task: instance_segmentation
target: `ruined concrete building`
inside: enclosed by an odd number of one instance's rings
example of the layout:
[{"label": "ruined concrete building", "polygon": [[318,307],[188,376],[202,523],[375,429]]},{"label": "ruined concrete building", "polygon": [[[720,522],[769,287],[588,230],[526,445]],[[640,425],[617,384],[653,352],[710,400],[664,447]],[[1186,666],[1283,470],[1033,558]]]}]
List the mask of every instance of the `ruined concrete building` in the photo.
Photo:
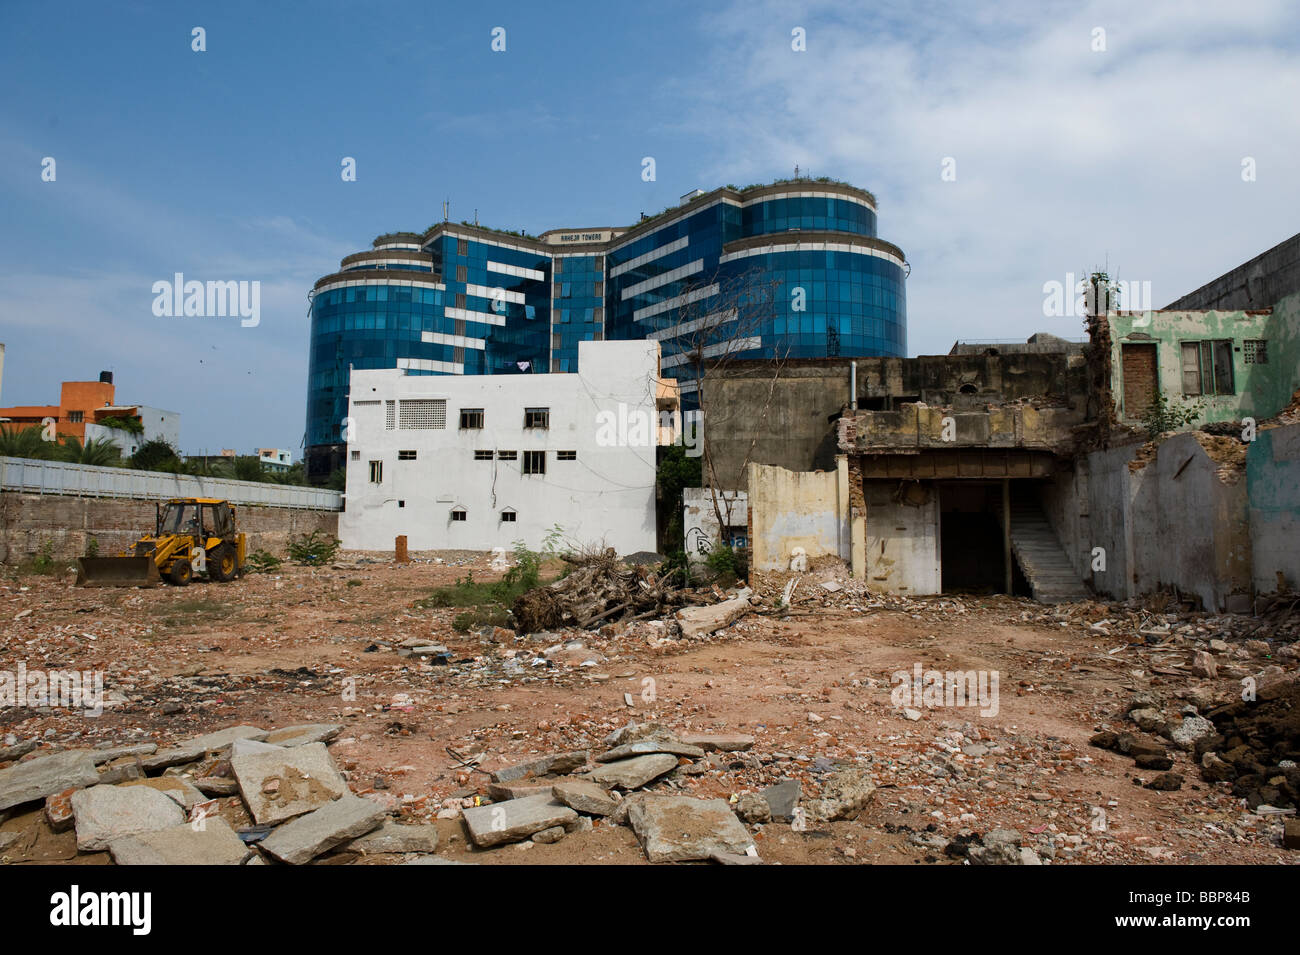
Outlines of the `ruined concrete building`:
[{"label": "ruined concrete building", "polygon": [[[1208,609],[1248,609],[1257,596],[1300,585],[1300,374],[1300,241],[1300,235],[1205,287],[1204,297],[1218,307],[1200,308],[1194,294],[1166,309],[1133,314],[1108,308],[1110,296],[1096,294],[1086,344],[1040,334],[1023,343],[958,343],[947,356],[733,363],[711,376],[702,399],[707,443],[705,481],[738,497],[744,528],[727,528],[731,540],[747,539],[754,570],[785,569],[790,561],[834,554],[874,589],[915,595],[959,591],[1020,593],[1050,602],[1099,594],[1119,599],[1158,589],[1173,590]],[[1093,276],[1095,287],[1105,292],[1106,276]]]}]

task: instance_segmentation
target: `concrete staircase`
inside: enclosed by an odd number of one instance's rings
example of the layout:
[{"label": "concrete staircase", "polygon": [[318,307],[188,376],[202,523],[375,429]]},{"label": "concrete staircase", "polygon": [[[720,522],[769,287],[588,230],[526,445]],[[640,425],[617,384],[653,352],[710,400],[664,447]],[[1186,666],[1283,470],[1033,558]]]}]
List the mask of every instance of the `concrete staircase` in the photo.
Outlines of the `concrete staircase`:
[{"label": "concrete staircase", "polygon": [[1030,586],[1035,600],[1046,603],[1057,603],[1088,599],[1091,595],[1073,568],[1061,544],[1046,517],[1035,503],[1013,502],[1011,518],[1011,538],[1013,555]]}]

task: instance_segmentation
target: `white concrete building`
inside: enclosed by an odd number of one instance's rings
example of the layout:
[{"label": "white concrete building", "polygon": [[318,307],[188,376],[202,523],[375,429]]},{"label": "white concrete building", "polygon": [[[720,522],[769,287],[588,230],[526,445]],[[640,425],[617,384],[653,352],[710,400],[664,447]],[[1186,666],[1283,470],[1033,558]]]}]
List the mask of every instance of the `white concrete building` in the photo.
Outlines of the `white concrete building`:
[{"label": "white concrete building", "polygon": [[338,521],[341,543],[347,549],[392,550],[396,536],[405,534],[411,550],[511,548],[517,540],[536,550],[557,525],[566,540],[585,545],[603,542],[622,554],[656,550],[655,480],[661,416],[678,412],[677,383],[659,378],[660,346],[652,341],[580,342],[578,374],[451,376],[407,375],[401,370],[352,370],[350,381],[346,509]]},{"label": "white concrete building", "polygon": [[[95,409],[95,422],[87,421],[85,427],[85,440],[108,440],[115,444],[124,457],[129,457],[144,444],[153,440],[163,440],[174,448],[179,447],[179,435],[181,415],[177,412],[141,405],[115,405]],[[120,418],[135,419],[143,429],[139,434],[128,430],[104,426],[97,422],[104,418]]]},{"label": "white concrete building", "polygon": [[279,473],[287,472],[293,464],[292,451],[287,449],[265,448],[257,448],[256,453],[260,462],[267,470]]}]

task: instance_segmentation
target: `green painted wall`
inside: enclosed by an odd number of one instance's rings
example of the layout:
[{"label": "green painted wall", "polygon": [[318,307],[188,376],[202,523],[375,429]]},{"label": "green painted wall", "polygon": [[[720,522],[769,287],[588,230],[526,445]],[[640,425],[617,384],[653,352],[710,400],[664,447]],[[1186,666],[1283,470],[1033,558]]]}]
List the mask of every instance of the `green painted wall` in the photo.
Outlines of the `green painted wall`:
[{"label": "green painted wall", "polygon": [[[1111,328],[1111,383],[1118,417],[1132,424],[1123,406],[1121,347],[1124,343],[1156,343],[1159,386],[1169,399],[1185,404],[1203,399],[1206,411],[1191,427],[1210,422],[1235,421],[1249,415],[1259,421],[1271,417],[1285,407],[1300,384],[1300,293],[1284,299],[1268,311],[1155,311],[1148,313],[1113,313],[1107,317]],[[1181,342],[1232,338],[1235,395],[1184,396],[1182,389]],[[1242,340],[1259,338],[1267,342],[1268,364],[1245,364]]]}]

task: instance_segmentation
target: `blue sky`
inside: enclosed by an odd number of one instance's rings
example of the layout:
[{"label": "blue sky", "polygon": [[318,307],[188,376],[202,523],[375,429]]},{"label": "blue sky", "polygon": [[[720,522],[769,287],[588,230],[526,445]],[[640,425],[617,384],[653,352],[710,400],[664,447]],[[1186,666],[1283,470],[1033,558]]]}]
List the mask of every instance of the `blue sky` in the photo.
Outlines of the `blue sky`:
[{"label": "blue sky", "polygon": [[[956,338],[1020,339],[1038,330],[1081,336],[1078,320],[1043,316],[1043,284],[1108,262],[1120,279],[1149,282],[1158,307],[1300,230],[1300,15],[1294,2],[1215,3],[775,4],[646,4],[70,3],[55,10],[4,1],[0,54],[0,341],[8,345],[0,405],[53,402],[59,381],[115,371],[119,399],[181,411],[183,450],[300,446],[305,408],[308,289],[381,232],[425,229],[451,200],[451,215],[513,230],[631,224],[693,188],[769,180],[802,169],[869,187],[880,199],[880,234],[907,252],[910,353],[945,353]],[[154,317],[152,284],[179,271],[188,278],[261,281],[261,324],[247,329],[236,319]],[[341,181],[342,157],[357,158],[358,181]],[[642,157],[656,158],[657,181],[641,180]],[[192,27],[206,29],[206,52],[191,51]],[[57,180],[41,181],[42,158],[56,159]],[[506,28],[506,51],[490,49],[495,26]],[[805,30],[807,51],[790,49],[794,28]],[[955,160],[956,179],[941,178],[945,157]],[[1244,159],[1254,160],[1255,180],[1242,180]]]}]

